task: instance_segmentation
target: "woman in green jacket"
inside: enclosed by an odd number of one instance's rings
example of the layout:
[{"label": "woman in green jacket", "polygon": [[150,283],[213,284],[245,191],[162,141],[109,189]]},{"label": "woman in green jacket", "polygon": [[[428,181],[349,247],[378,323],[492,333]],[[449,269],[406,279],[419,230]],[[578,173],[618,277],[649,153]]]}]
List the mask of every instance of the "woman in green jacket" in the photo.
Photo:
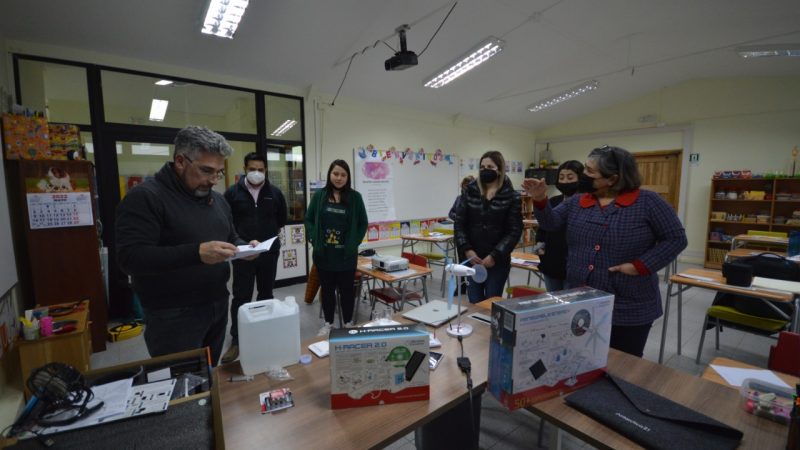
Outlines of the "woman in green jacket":
[{"label": "woman in green jacket", "polygon": [[366,233],[368,222],[366,211],[361,195],[351,187],[351,174],[349,166],[344,160],[339,159],[332,162],[329,168],[325,188],[315,193],[311,200],[305,219],[306,234],[313,247],[312,259],[318,270],[321,287],[321,299],[325,322],[319,332],[319,336],[328,335],[333,323],[337,289],[340,295],[343,320],[352,327],[355,298],[354,279],[358,255],[358,247]]}]

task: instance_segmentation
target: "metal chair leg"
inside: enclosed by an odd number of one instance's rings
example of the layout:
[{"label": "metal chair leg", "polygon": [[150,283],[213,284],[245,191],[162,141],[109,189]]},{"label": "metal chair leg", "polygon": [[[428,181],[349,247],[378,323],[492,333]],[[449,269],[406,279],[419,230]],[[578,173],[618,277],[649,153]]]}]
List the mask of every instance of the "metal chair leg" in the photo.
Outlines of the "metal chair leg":
[{"label": "metal chair leg", "polygon": [[698,348],[696,359],[696,364],[700,363],[701,354],[703,347],[704,340],[706,332],[709,319],[708,315],[707,314],[701,332],[701,336]]},{"label": "metal chair leg", "polygon": [[720,349],[719,343],[720,341],[719,337],[720,333],[722,327],[717,318],[716,320],[715,332],[716,342],[715,346],[716,350]]}]

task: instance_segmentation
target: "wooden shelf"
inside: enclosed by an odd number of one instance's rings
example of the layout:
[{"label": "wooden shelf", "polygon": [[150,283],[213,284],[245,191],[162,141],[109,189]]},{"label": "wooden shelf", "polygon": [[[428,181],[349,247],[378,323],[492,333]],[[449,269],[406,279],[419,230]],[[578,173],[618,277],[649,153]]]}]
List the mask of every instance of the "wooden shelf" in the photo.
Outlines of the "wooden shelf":
[{"label": "wooden shelf", "polygon": [[[711,179],[709,202],[709,212],[719,211],[728,214],[739,214],[743,215],[752,214],[769,214],[771,220],[777,216],[790,217],[792,209],[800,207],[800,200],[777,200],[773,197],[778,193],[800,194],[800,178],[787,178]],[[800,230],[800,225],[796,225],[720,220],[712,220],[709,213],[707,234],[707,239],[713,231],[719,231],[727,235],[733,236],[746,233],[747,229],[763,231],[776,231],[785,233],[794,230]],[[705,254],[705,268],[721,268],[720,260],[721,252],[726,246],[730,247],[730,241],[717,241],[706,239]],[[739,193],[743,191],[755,190],[764,191],[772,196],[770,200],[718,199],[714,197],[716,192],[733,190]]]}]

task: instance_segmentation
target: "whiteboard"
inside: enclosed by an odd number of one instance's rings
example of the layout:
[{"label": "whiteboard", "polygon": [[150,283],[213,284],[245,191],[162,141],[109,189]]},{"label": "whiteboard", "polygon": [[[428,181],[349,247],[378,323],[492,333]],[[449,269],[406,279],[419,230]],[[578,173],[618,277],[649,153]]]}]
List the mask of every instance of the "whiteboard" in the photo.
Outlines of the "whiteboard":
[{"label": "whiteboard", "polygon": [[[456,155],[446,154],[440,150],[430,151],[423,149],[397,151],[393,148],[381,150],[369,146],[361,148],[354,149],[353,186],[363,195],[370,223],[387,221],[423,219],[446,217],[459,192],[459,174],[460,160]],[[381,178],[391,197],[385,200],[393,205],[393,211],[390,215],[384,210],[378,212],[379,207],[365,187],[366,179]]]},{"label": "whiteboard", "polygon": [[[10,218],[10,213],[6,188],[4,165],[0,164],[0,297],[8,291],[18,282],[14,249],[11,231]],[[0,151],[4,148],[2,141],[2,137],[0,137]]]}]

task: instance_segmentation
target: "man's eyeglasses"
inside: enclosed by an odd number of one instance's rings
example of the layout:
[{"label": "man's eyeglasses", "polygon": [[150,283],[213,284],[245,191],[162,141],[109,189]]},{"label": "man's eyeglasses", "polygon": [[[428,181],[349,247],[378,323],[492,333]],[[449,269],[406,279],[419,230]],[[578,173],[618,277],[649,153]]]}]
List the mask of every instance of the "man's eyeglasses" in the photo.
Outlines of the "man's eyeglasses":
[{"label": "man's eyeglasses", "polygon": [[[216,171],[212,168],[205,166],[197,166],[203,176],[210,180],[218,180],[223,179],[225,175],[224,169]],[[192,164],[195,162],[188,157],[184,155],[184,158]]]}]

